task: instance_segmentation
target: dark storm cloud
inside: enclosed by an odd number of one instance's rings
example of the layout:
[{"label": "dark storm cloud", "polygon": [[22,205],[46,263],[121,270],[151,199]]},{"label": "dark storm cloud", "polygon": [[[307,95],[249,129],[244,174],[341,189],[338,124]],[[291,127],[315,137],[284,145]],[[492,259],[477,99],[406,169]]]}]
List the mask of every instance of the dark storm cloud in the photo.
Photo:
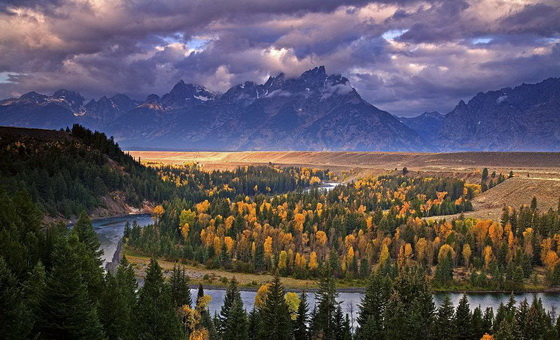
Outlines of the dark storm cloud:
[{"label": "dark storm cloud", "polygon": [[146,1],[142,0],[9,0],[0,4],[0,98],[9,97],[33,90],[51,93],[62,87],[78,90],[89,98],[121,92],[142,99],[149,93],[166,93],[179,79],[202,84],[215,91],[224,91],[230,86],[248,80],[260,82],[281,72],[293,77],[316,65],[325,65],[328,72],[340,73],[348,77],[364,98],[381,108],[400,115],[418,114],[426,110],[450,111],[460,99],[466,99],[480,91],[538,81],[550,76],[560,76],[558,45],[560,37],[560,5],[554,0],[529,0],[515,1],[493,0],[423,1],[409,0],[380,1],[290,0],[189,0]]}]

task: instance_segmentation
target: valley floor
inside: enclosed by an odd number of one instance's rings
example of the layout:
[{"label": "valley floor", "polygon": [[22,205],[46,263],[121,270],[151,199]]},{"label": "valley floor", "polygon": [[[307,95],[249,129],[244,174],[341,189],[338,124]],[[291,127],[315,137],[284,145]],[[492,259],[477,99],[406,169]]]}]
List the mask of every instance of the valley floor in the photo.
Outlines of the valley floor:
[{"label": "valley floor", "polygon": [[230,169],[242,166],[273,163],[282,166],[299,166],[329,169],[339,174],[341,181],[347,182],[365,176],[400,172],[404,166],[413,174],[428,176],[450,176],[464,179],[468,182],[479,183],[481,170],[487,167],[490,173],[494,171],[507,175],[512,170],[516,176],[477,196],[473,201],[474,211],[464,214],[469,217],[499,219],[503,205],[509,205],[515,207],[525,204],[530,204],[532,198],[537,197],[540,211],[545,211],[552,207],[556,208],[560,194],[560,153],[528,152],[475,152],[453,153],[397,153],[375,152],[337,152],[277,151],[272,152],[260,151],[234,152],[178,152],[156,151],[129,151],[131,155],[145,163],[179,164],[197,162],[207,171]]}]

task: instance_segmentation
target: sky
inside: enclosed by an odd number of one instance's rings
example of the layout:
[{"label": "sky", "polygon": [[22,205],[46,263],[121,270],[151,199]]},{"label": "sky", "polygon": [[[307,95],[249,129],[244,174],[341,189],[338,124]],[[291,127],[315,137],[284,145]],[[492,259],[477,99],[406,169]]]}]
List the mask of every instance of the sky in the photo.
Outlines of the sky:
[{"label": "sky", "polygon": [[161,95],[168,92],[180,80],[200,84],[215,92],[223,92],[233,85],[247,81],[263,82],[281,72],[294,78],[314,66],[325,65],[327,72],[346,76],[363,98],[379,108],[400,116],[414,116],[426,111],[450,112],[461,99],[467,100],[479,92],[538,82],[550,77],[560,77],[560,0],[455,0],[441,1],[385,0],[379,1],[291,0],[3,0],[0,4],[0,98],[15,97],[30,91],[50,94],[61,88],[78,91],[87,98],[124,93],[136,99],[143,99],[152,92]]}]

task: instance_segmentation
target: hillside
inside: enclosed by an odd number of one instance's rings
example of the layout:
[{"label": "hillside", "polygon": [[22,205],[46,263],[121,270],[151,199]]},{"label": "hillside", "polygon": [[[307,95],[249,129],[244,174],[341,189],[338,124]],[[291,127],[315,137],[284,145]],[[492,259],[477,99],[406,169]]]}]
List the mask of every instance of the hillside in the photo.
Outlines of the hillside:
[{"label": "hillside", "polygon": [[[122,214],[149,209],[150,201],[160,201],[166,194],[168,185],[161,182],[154,171],[144,167],[120,150],[116,143],[101,133],[93,132],[76,125],[71,130],[61,131],[0,127],[0,185],[11,194],[24,189],[48,216],[56,218],[77,216],[81,211],[85,210],[96,216]],[[152,183],[153,188],[147,188],[144,183]]]}]

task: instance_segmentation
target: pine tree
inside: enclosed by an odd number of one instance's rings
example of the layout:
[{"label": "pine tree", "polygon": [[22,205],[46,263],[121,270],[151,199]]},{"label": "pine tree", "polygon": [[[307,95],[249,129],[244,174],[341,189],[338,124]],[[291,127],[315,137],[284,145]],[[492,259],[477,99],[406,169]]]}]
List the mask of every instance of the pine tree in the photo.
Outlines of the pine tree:
[{"label": "pine tree", "polygon": [[0,337],[7,339],[25,339],[30,332],[33,325],[33,320],[31,312],[27,305],[26,305],[22,289],[18,285],[15,275],[10,271],[2,257],[0,257]]},{"label": "pine tree", "polygon": [[253,310],[249,313],[248,320],[248,339],[251,340],[255,340],[259,339],[259,334],[261,327],[261,319],[259,311],[255,308],[253,308]]},{"label": "pine tree", "polygon": [[284,289],[280,281],[280,278],[276,275],[270,285],[264,306],[260,311],[260,314],[262,321],[260,332],[260,339],[265,340],[288,340],[293,338],[293,332],[292,323],[288,306],[285,301],[284,297],[285,293]]},{"label": "pine tree", "polygon": [[104,251],[100,249],[100,243],[97,234],[96,234],[91,220],[85,211],[81,213],[79,218],[74,227],[74,231],[77,233],[78,239],[82,242],[97,261],[100,267],[103,263],[101,259]]},{"label": "pine tree", "polygon": [[[31,314],[31,318],[35,321],[40,311],[40,306],[45,289],[46,283],[46,273],[45,268],[40,260],[35,266],[32,271],[30,275],[28,280],[24,282],[24,292],[26,300],[27,306]],[[38,326],[35,322],[34,327],[33,334],[37,333],[36,327]]]},{"label": "pine tree", "polygon": [[95,306],[88,297],[87,286],[82,279],[80,255],[76,250],[80,249],[70,245],[78,243],[76,236],[71,234],[69,239],[63,238],[59,239],[53,255],[54,260],[52,269],[47,277],[45,289],[40,305],[40,313],[38,323],[38,328],[44,338],[63,339],[77,338],[82,339],[100,339],[104,338],[102,327],[99,321]]},{"label": "pine tree", "polygon": [[471,314],[467,296],[465,293],[459,302],[457,308],[456,315],[456,319],[457,339],[462,340],[470,340],[472,337],[472,324],[471,319],[472,315]]},{"label": "pine tree", "polygon": [[235,278],[233,278],[230,283],[226,291],[223,304],[219,315],[217,321],[216,327],[221,335],[225,332],[226,322],[230,316],[230,312],[233,306],[234,302],[238,301],[242,304],[240,294],[237,286],[237,282]]},{"label": "pine tree", "polygon": [[294,327],[294,336],[295,340],[309,340],[309,334],[307,325],[308,321],[308,315],[309,309],[307,301],[307,296],[304,290],[300,295],[300,301]]},{"label": "pine tree", "polygon": [[144,285],[140,290],[138,302],[135,313],[136,337],[150,339],[178,339],[180,334],[180,322],[171,297],[170,289],[165,285],[161,269],[156,260],[152,258],[148,267]]},{"label": "pine tree", "polygon": [[487,307],[485,310],[483,318],[482,326],[486,334],[487,333],[492,333],[493,326],[494,320],[494,315],[492,307]]},{"label": "pine tree", "polygon": [[79,250],[81,265],[81,269],[84,281],[85,281],[88,287],[88,293],[90,298],[93,302],[97,302],[103,290],[104,279],[102,266],[103,264],[102,256],[103,252],[100,248],[100,243],[94,229],[91,221],[86,213],[82,212],[81,216],[74,227],[72,232],[76,235],[79,242],[74,242],[73,246],[77,248],[84,248],[84,250]]},{"label": "pine tree", "polygon": [[448,339],[450,340],[457,339],[456,323],[454,307],[448,294],[446,294],[442,303],[437,312],[435,320],[433,336],[434,339]]},{"label": "pine tree", "polygon": [[227,318],[221,322],[222,328],[221,332],[222,334],[222,340],[248,340],[248,325],[247,316],[243,308],[243,304],[240,298],[238,299],[234,299],[227,314]]},{"label": "pine tree", "polygon": [[483,314],[481,309],[478,305],[474,310],[472,314],[471,323],[473,338],[478,339],[482,338],[482,336],[490,331],[490,329],[485,329],[483,325],[484,323],[483,318]]},{"label": "pine tree", "polygon": [[409,268],[399,274],[393,285],[393,291],[385,310],[384,321],[385,321],[386,337],[392,339],[429,338],[431,333],[435,307],[433,303],[433,299],[423,272],[415,268]]},{"label": "pine tree", "polygon": [[373,273],[370,279],[364,296],[359,306],[359,315],[357,320],[358,326],[356,330],[356,340],[363,340],[383,338],[384,336],[383,317],[386,305],[391,293],[391,282],[386,276],[384,277],[377,273]]},{"label": "pine tree", "polygon": [[319,289],[316,294],[317,305],[315,314],[312,321],[312,328],[313,334],[311,334],[312,338],[319,336],[321,336],[325,339],[330,339],[334,338],[334,323],[333,321],[338,303],[336,299],[338,295],[336,291],[336,284],[335,279],[330,269],[328,267],[319,282]]},{"label": "pine tree", "polygon": [[101,295],[99,303],[99,316],[100,320],[103,325],[105,333],[109,339],[127,339],[131,338],[131,334],[127,333],[130,329],[130,318],[128,318],[129,308],[126,296],[122,293],[117,280],[110,272],[106,274],[104,289]]},{"label": "pine tree", "polygon": [[169,280],[171,290],[172,298],[174,302],[176,307],[180,307],[185,305],[192,306],[192,300],[190,292],[189,280],[185,273],[183,268],[177,264],[175,264]]}]

